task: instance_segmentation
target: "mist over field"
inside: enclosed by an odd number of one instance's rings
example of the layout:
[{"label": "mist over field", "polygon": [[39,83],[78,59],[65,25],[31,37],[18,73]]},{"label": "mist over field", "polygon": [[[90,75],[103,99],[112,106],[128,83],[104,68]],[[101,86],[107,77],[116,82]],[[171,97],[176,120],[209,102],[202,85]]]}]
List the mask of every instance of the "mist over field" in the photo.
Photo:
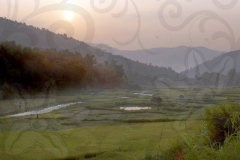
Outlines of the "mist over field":
[{"label": "mist over field", "polygon": [[71,0],[35,1],[19,0],[13,1],[0,1],[1,10],[0,15],[0,153],[0,159],[61,159],[128,160],[132,159],[145,160],[174,159],[178,160],[191,159],[239,159],[240,147],[239,135],[240,121],[240,48],[239,15],[240,3],[236,0],[224,2],[220,0],[200,1],[201,0],[189,1],[172,0],[158,1],[114,0],[101,1],[93,0],[80,2]]}]

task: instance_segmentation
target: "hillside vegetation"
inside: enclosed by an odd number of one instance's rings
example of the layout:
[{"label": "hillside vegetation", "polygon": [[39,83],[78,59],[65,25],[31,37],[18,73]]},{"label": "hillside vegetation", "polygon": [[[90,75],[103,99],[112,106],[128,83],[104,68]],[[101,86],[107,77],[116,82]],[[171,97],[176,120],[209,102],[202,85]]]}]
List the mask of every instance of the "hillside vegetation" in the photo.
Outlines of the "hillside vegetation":
[{"label": "hillside vegetation", "polygon": [[156,76],[162,75],[166,75],[172,77],[176,77],[177,73],[169,67],[168,68],[155,66],[142,63],[135,60],[135,61],[129,59],[118,55],[113,55],[111,50],[104,50],[99,47],[93,47],[86,43],[67,36],[66,34],[57,34],[48,29],[36,27],[15,21],[0,17],[0,27],[2,28],[2,32],[0,38],[0,42],[9,41],[15,41],[16,43],[26,47],[45,49],[55,49],[58,51],[64,50],[68,50],[71,52],[79,52],[84,56],[88,54],[95,57],[97,62],[103,64],[110,63],[114,60],[118,65],[122,65],[126,75],[128,78],[130,83],[132,84],[147,85],[151,85],[151,80]]},{"label": "hillside vegetation", "polygon": [[87,87],[100,88],[112,88],[119,87],[124,81],[124,77],[125,77],[123,68],[115,63],[114,60],[112,63],[103,65],[104,64],[98,64],[94,56],[88,54],[84,56],[77,52],[72,53],[67,50],[62,51],[58,51],[53,49],[43,49],[24,47],[18,45],[14,42],[4,42],[0,44],[0,62],[1,66],[0,71],[0,89],[4,90],[5,96],[12,90],[8,89],[13,86],[17,89],[24,88],[28,91],[34,93],[40,91],[44,88],[51,88],[54,82],[58,89],[63,89],[68,87],[73,88],[82,88]]}]

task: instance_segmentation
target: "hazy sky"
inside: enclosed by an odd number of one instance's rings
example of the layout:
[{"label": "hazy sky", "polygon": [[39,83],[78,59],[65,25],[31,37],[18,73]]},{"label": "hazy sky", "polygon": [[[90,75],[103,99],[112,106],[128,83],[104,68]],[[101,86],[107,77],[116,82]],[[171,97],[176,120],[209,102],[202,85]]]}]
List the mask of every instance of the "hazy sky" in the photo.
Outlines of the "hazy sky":
[{"label": "hazy sky", "polygon": [[[240,24],[239,20],[240,14],[240,2],[236,0],[147,0],[57,0],[1,0],[0,5],[1,9],[0,16],[19,21],[32,25],[49,29],[55,32],[66,33],[70,36],[80,40],[86,40],[91,43],[103,43],[121,49],[127,49],[131,50],[148,48],[165,47],[173,47],[182,45],[191,46],[202,46],[217,50],[226,51],[240,49],[240,41],[238,41],[240,34]],[[94,33],[92,37],[87,34],[87,31]],[[66,21],[63,26],[58,25]]]}]

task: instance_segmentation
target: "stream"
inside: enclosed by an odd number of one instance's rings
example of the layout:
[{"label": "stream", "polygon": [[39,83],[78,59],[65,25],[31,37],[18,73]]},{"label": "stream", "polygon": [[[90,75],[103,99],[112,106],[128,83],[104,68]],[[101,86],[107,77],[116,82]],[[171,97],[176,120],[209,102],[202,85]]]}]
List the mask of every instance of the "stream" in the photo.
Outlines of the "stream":
[{"label": "stream", "polygon": [[16,117],[27,116],[32,115],[43,114],[51,112],[55,110],[56,110],[67,107],[71,105],[82,103],[83,102],[75,102],[77,103],[72,103],[62,104],[46,108],[39,110],[25,112],[12,115],[9,116],[12,117]]}]

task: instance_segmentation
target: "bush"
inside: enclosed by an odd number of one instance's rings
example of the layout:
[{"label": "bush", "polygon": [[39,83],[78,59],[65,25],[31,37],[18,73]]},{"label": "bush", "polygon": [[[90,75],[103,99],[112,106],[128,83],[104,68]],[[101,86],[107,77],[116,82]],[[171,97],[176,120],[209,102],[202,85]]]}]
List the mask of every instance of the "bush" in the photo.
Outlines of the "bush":
[{"label": "bush", "polygon": [[211,143],[217,145],[215,146],[223,145],[227,135],[236,135],[239,130],[240,122],[240,105],[238,104],[236,104],[229,100],[229,102],[219,105],[217,105],[211,108],[207,108],[205,111],[205,115],[208,132],[209,140],[210,138]]},{"label": "bush", "polygon": [[171,147],[167,150],[166,151],[162,151],[161,153],[156,156],[157,155],[153,155],[150,159],[149,155],[145,157],[145,160],[151,159],[158,160],[183,160],[185,157],[185,155],[189,149],[189,148],[186,143],[179,139],[177,141],[173,143]]},{"label": "bush", "polygon": [[182,160],[184,159],[189,160],[196,159],[194,160],[210,159],[214,160],[223,159],[239,159],[240,145],[240,104],[235,104],[230,100],[226,103],[214,106],[205,110],[205,121],[207,126],[205,130],[205,126],[201,132],[201,135],[199,131],[194,134],[188,138],[188,144],[184,141],[178,140],[167,150],[162,152],[158,155],[146,155],[144,160],[153,160],[151,159],[158,160],[166,160],[170,159],[175,160]]}]

